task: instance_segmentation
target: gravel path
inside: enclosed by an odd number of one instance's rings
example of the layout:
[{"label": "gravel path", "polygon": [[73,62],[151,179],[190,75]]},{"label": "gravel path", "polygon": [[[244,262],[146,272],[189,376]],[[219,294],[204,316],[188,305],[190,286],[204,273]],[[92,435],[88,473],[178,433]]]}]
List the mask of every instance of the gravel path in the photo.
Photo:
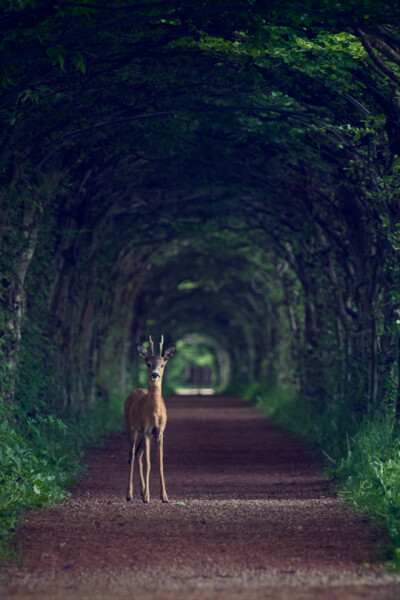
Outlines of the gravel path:
[{"label": "gravel path", "polygon": [[216,396],[208,397],[171,397],[167,403],[169,421],[165,436],[165,475],[170,504],[159,502],[158,477],[153,467],[151,482],[152,500],[145,506],[138,497],[137,472],[135,479],[135,499],[128,504],[125,499],[128,470],[128,446],[125,434],[114,434],[105,439],[102,447],[88,454],[89,473],[73,491],[71,499],[58,507],[29,511],[16,537],[20,550],[19,557],[2,572],[0,596],[11,599],[72,600],[78,599],[99,600],[121,599],[160,600],[216,599],[277,600],[357,600],[398,600],[400,596],[400,575],[387,571],[379,559],[383,554],[384,536],[368,519],[358,516],[334,497],[330,483],[318,473],[318,459],[303,444],[265,421],[256,410],[237,398]]}]

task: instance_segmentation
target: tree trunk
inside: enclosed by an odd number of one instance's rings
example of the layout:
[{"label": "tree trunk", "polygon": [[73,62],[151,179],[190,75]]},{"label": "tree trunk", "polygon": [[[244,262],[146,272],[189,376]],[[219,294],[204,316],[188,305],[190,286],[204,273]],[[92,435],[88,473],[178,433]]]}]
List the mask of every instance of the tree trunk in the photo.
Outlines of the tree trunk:
[{"label": "tree trunk", "polygon": [[[20,244],[17,248],[8,248],[8,252],[13,255],[12,262],[12,270],[8,273],[3,273],[2,282],[2,293],[0,297],[0,304],[4,319],[1,325],[0,337],[2,338],[2,348],[5,371],[2,375],[1,391],[3,398],[7,405],[12,406],[14,402],[15,386],[20,357],[21,333],[23,318],[26,306],[25,278],[35,251],[39,223],[41,215],[41,211],[33,209],[26,212],[23,219]],[[3,231],[3,235],[7,238],[7,231]]]}]

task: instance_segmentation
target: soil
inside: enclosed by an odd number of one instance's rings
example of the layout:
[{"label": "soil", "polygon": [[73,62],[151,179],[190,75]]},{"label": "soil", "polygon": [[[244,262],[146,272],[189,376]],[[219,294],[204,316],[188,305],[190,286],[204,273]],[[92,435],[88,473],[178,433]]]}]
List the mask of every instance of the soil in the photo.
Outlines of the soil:
[{"label": "soil", "polygon": [[0,595],[10,599],[73,600],[77,599],[204,600],[262,600],[359,600],[394,600],[400,598],[400,575],[389,570],[383,560],[385,545],[385,534],[366,517],[357,514],[335,496],[331,482],[322,475],[320,459],[301,442],[276,428],[245,402],[237,398],[222,396],[176,396],[167,400],[168,424],[165,435],[165,475],[170,504],[160,503],[158,477],[153,463],[150,504],[144,504],[139,496],[138,475],[135,471],[134,501],[125,502],[128,471],[128,443],[124,433],[116,433],[106,437],[101,446],[87,455],[88,472],[71,492],[71,498],[59,506],[28,511],[15,537],[19,550],[18,558],[8,563],[2,573]]}]

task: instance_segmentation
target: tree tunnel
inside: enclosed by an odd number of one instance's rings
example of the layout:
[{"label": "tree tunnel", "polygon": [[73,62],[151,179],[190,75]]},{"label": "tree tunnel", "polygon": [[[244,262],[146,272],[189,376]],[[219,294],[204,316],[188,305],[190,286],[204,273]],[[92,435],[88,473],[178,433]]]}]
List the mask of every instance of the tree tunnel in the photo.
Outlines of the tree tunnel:
[{"label": "tree tunnel", "polygon": [[1,312],[2,394],[7,405],[52,402],[63,409],[86,410],[118,391],[137,384],[141,376],[134,344],[165,334],[166,343],[176,342],[183,356],[171,370],[171,387],[185,383],[184,370],[203,362],[210,367],[209,387],[221,388],[262,381],[271,386],[290,385],[323,411],[337,403],[350,402],[360,413],[379,403],[399,404],[398,180],[400,49],[394,2],[318,2],[262,3],[250,1],[102,3],[46,0],[42,2],[9,2],[0,19],[3,36],[2,155],[2,249]]}]

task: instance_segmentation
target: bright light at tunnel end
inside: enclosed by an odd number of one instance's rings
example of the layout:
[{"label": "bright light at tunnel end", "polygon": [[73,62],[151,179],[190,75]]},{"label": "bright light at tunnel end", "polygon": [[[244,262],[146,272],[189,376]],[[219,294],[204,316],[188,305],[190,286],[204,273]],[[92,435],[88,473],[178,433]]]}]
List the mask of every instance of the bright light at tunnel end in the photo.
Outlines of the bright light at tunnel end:
[{"label": "bright light at tunnel end", "polygon": [[174,391],[178,395],[212,395],[216,392],[214,388],[189,388],[179,387]]}]

